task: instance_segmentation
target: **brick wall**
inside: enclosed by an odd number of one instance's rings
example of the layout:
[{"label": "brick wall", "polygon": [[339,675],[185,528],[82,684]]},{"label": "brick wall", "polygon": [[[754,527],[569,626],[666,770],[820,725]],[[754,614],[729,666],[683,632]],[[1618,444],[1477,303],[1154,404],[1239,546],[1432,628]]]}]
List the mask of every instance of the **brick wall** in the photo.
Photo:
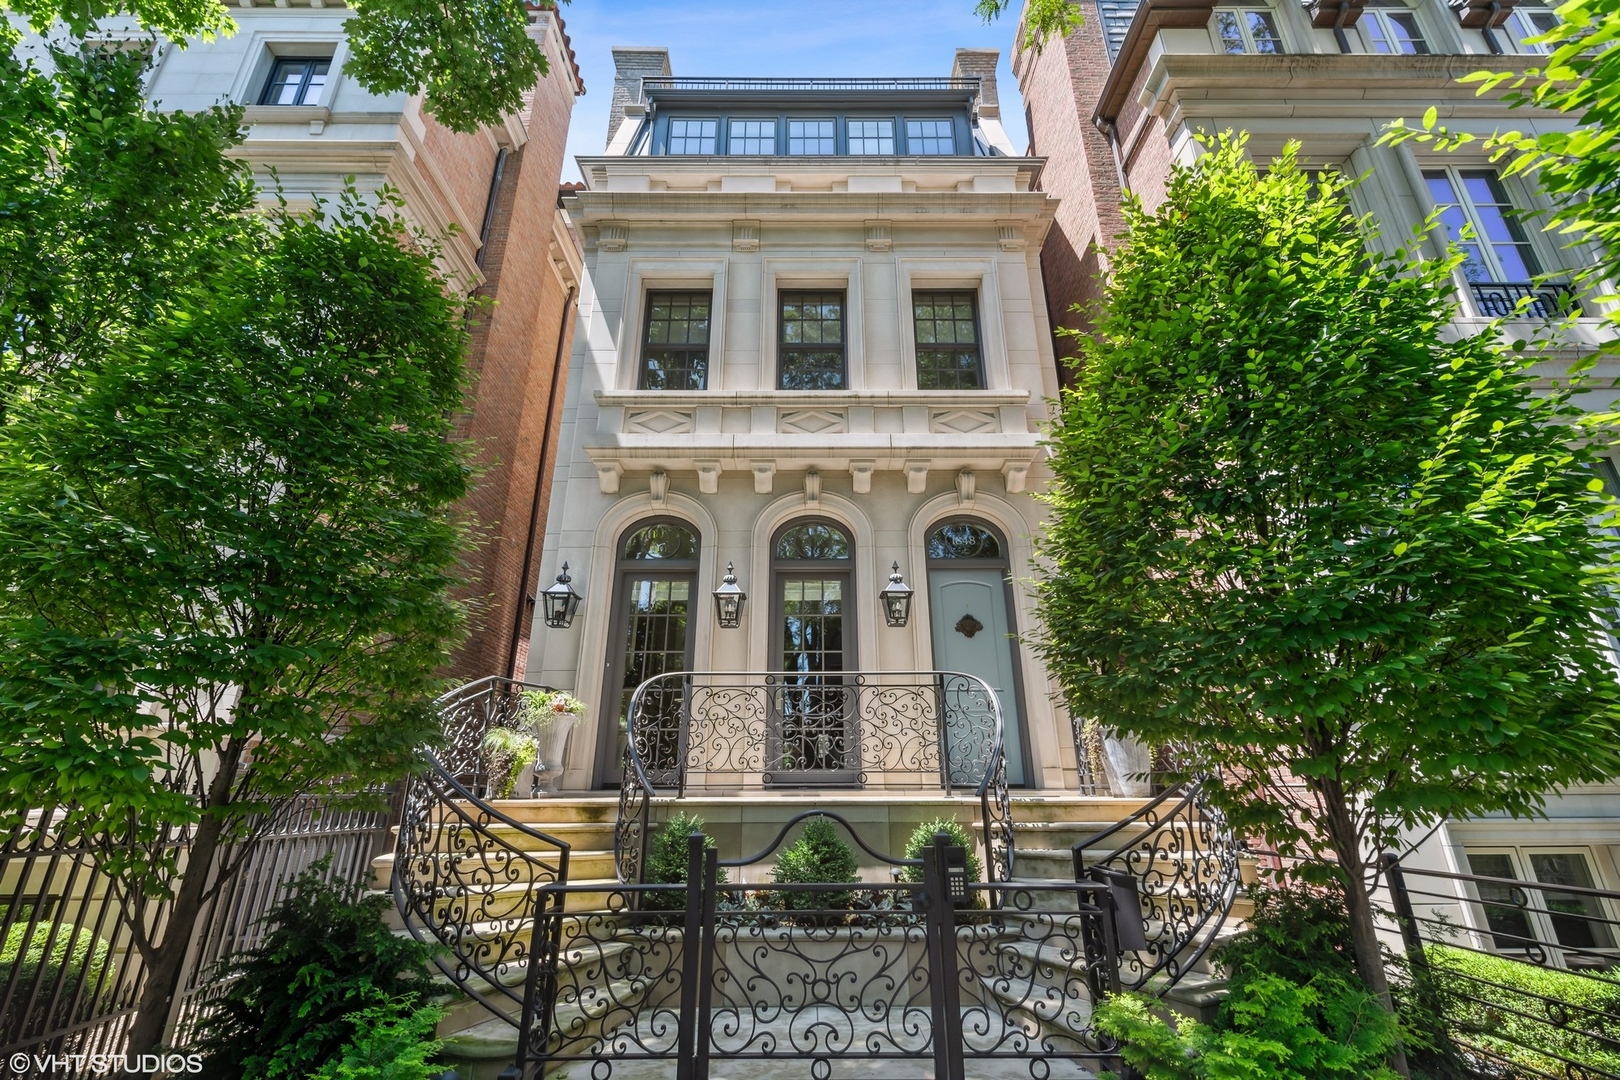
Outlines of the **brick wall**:
[{"label": "brick wall", "polygon": [[[470,332],[468,406],[458,425],[460,436],[470,442],[477,475],[462,508],[477,535],[478,547],[467,557],[463,596],[471,608],[471,636],[453,660],[450,673],[464,679],[507,674],[515,645],[521,673],[529,625],[527,599],[543,560],[545,490],[536,493],[536,475],[549,480],[562,401],[552,388],[564,377],[569,342],[563,341],[559,368],[559,336],[571,332],[568,286],[555,268],[553,239],[558,188],[569,121],[575,98],[571,56],[550,55],[551,71],[536,88],[527,116],[527,141],[507,157],[481,264],[485,279],[475,294],[485,303]],[[481,133],[487,152],[469,151],[440,169],[458,189],[477,186],[475,231],[482,225],[496,153],[492,138]],[[522,581],[523,562],[534,529],[529,582]],[[545,430],[549,411],[552,431]]]},{"label": "brick wall", "polygon": [[[1083,330],[1091,325],[1086,312],[1100,300],[1103,259],[1096,248],[1109,246],[1122,228],[1118,175],[1107,139],[1090,120],[1110,68],[1100,20],[1092,16],[1062,41],[1050,43],[1041,51],[1021,50],[1015,54],[1013,67],[1025,102],[1033,154],[1048,159],[1039,182],[1042,189],[1059,200],[1054,224],[1041,252],[1048,309],[1055,326]],[[1076,354],[1071,339],[1054,336],[1061,376],[1066,380],[1065,358]]]}]

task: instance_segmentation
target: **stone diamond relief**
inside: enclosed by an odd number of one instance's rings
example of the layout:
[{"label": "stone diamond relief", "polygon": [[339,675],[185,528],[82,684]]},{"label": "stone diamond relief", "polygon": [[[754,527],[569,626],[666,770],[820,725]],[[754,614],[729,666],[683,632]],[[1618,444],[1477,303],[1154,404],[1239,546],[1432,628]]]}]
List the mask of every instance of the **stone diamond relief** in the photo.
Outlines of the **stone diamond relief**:
[{"label": "stone diamond relief", "polygon": [[938,410],[931,415],[931,426],[933,431],[966,434],[994,432],[998,429],[997,415],[989,410],[966,409]]},{"label": "stone diamond relief", "polygon": [[644,410],[630,413],[626,422],[626,430],[631,433],[662,434],[687,433],[693,431],[693,413],[684,411],[660,410]]},{"label": "stone diamond relief", "polygon": [[840,433],[848,429],[844,413],[827,410],[802,410],[780,414],[779,429],[782,433],[802,433],[809,434]]}]

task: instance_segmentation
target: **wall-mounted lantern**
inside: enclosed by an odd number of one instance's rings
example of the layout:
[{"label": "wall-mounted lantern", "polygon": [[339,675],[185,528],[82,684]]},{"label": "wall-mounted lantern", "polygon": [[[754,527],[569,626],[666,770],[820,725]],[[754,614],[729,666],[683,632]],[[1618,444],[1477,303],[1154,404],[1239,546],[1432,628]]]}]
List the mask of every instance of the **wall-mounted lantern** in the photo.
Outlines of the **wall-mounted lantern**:
[{"label": "wall-mounted lantern", "polygon": [[715,599],[717,620],[721,628],[737,628],[740,624],[741,611],[747,594],[738,586],[733,563],[728,562],[727,571],[720,586],[712,592]]},{"label": "wall-mounted lantern", "polygon": [[883,604],[887,625],[891,627],[905,627],[908,622],[914,589],[905,584],[896,561],[887,587],[880,592],[880,598]]},{"label": "wall-mounted lantern", "polygon": [[569,627],[583,597],[571,588],[571,578],[568,573],[569,564],[565,561],[553,585],[544,590],[541,595],[546,626],[554,628],[565,628]]}]

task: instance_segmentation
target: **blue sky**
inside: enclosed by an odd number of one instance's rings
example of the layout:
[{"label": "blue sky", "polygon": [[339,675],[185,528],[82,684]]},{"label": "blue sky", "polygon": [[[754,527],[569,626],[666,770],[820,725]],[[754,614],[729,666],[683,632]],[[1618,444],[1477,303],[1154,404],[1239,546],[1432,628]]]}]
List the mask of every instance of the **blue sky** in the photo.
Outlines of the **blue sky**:
[{"label": "blue sky", "polygon": [[579,180],[574,157],[603,151],[613,83],[612,47],[618,45],[667,46],[675,76],[822,77],[948,76],[956,47],[995,48],[1003,52],[997,81],[1004,125],[1015,149],[1022,152],[1027,142],[1021,101],[1007,61],[1017,22],[1011,14],[988,26],[972,13],[973,0],[824,0],[820,3],[787,4],[741,0],[707,0],[684,4],[643,0],[574,0],[561,9],[588,92],[574,107],[563,180]]}]

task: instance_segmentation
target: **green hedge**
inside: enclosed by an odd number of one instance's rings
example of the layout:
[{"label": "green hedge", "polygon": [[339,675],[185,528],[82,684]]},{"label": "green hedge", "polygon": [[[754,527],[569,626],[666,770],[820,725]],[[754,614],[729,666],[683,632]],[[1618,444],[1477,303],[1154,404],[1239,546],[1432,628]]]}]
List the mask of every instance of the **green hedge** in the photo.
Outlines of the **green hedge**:
[{"label": "green hedge", "polygon": [[[905,846],[904,857],[908,859],[921,859],[925,849],[931,845],[937,832],[943,831],[949,836],[952,844],[963,847],[966,853],[966,876],[969,883],[982,881],[982,866],[976,851],[976,844],[968,829],[955,819],[942,818],[920,824],[910,835]],[[900,877],[907,882],[921,882],[924,876],[922,867],[905,867]]]},{"label": "green hedge", "polygon": [[[717,846],[714,838],[708,835],[703,818],[682,811],[672,815],[652,837],[649,842],[643,880],[647,884],[687,884],[690,835],[694,832],[703,833],[705,850],[713,850]],[[670,891],[643,893],[643,907],[648,910],[685,910],[685,895]],[[719,883],[727,882],[726,870],[720,869],[716,878]]]},{"label": "green hedge", "polygon": [[[1595,1073],[1620,1074],[1620,1003],[1620,982],[1541,967],[1518,960],[1432,944],[1425,949],[1436,986],[1445,1004],[1448,1026],[1457,1040],[1523,1068],[1556,1077],[1573,1076],[1564,1060],[1576,1062]],[[1566,1026],[1558,1024],[1550,1014],[1558,1008],[1543,999],[1568,1005]],[[1589,1014],[1582,1009],[1606,1013],[1608,1017]]]},{"label": "green hedge", "polygon": [[[0,1037],[18,1034],[24,1027],[37,1028],[43,1024],[53,1026],[84,1019],[93,1013],[95,1002],[90,998],[99,980],[104,987],[112,984],[109,942],[87,930],[59,927],[54,941],[50,941],[52,925],[41,922],[30,935],[26,922],[20,922],[10,928],[0,949],[0,994],[4,993],[16,972],[16,989],[11,1003],[0,1021]],[[81,981],[86,983],[78,1016],[59,1015],[48,1019],[45,1013],[59,983],[63,989],[58,1002],[70,1003],[78,993]],[[36,994],[31,992],[44,967]],[[108,969],[108,978],[101,980],[102,969]],[[35,1004],[31,1012],[27,1007],[31,998]]]},{"label": "green hedge", "polygon": [[[830,820],[818,817],[806,821],[799,838],[781,853],[773,873],[773,880],[780,884],[833,884],[858,882],[857,863],[853,849],[838,834]],[[790,910],[836,909],[850,907],[854,893],[842,891],[814,892],[784,891],[776,894],[775,901]]]}]

